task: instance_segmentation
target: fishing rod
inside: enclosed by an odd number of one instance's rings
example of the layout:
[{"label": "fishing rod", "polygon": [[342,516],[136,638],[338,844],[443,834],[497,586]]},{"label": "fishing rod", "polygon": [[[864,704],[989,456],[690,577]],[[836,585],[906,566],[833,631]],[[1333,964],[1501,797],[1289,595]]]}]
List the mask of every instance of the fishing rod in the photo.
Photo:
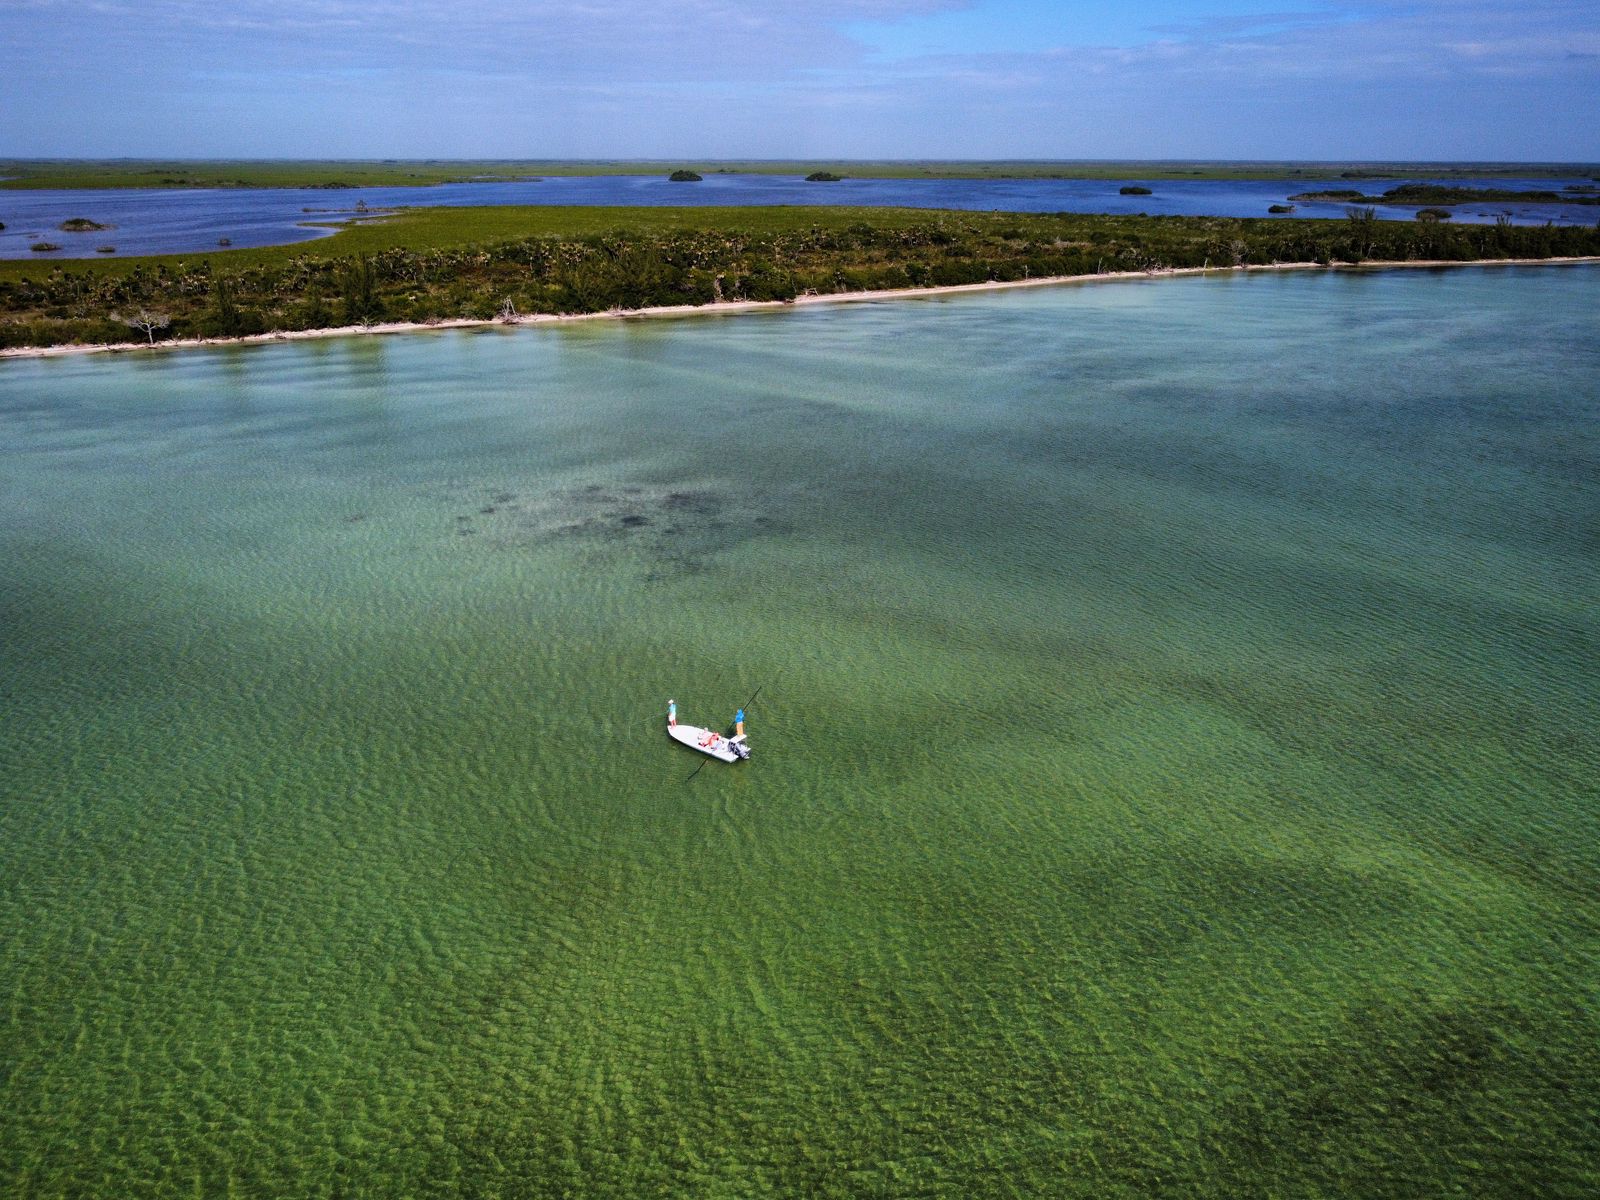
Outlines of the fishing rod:
[{"label": "fishing rod", "polygon": [[[743,711],[752,705],[754,701],[764,689],[764,685],[757,688],[750,698],[741,707],[739,711]],[[648,722],[653,723],[659,719],[658,712],[652,712],[646,716],[634,718],[641,723]]]},{"label": "fishing rod", "polygon": [[[742,726],[745,710],[751,706],[764,688],[764,684],[759,686],[748,700],[737,710],[735,722],[742,732]],[[706,765],[706,761],[702,761],[685,780],[685,784],[691,781]]]}]

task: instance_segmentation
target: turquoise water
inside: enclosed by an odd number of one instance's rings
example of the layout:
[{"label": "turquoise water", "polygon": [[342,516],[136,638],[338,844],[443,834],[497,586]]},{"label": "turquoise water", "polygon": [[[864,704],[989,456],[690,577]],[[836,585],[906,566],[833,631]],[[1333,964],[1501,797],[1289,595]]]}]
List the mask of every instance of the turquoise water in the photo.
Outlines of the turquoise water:
[{"label": "turquoise water", "polygon": [[[1600,329],[1593,267],[1168,280],[720,316],[0,364],[0,1190],[15,1196],[693,1195],[698,1196],[1590,1196],[1600,1189]],[[661,728],[669,695],[687,721],[723,725],[754,691],[751,763],[704,769]]]}]

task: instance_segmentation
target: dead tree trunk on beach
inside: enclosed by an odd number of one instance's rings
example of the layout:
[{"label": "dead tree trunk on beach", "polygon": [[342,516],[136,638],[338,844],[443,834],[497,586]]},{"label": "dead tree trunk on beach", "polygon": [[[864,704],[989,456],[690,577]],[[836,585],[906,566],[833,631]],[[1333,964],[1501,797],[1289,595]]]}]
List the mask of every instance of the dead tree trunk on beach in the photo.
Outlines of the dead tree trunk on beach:
[{"label": "dead tree trunk on beach", "polygon": [[111,319],[146,333],[148,343],[153,345],[155,332],[166,328],[172,323],[169,315],[142,309],[138,313],[126,317],[116,313],[111,313]]}]

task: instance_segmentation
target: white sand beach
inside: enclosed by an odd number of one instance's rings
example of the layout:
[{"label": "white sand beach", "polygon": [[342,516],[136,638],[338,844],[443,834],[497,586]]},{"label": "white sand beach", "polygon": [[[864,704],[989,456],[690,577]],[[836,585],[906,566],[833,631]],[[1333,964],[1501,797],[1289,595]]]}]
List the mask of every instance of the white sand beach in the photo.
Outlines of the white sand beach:
[{"label": "white sand beach", "polygon": [[423,323],[393,322],[276,332],[228,338],[180,338],[149,343],[133,341],[109,344],[78,344],[0,349],[0,359],[169,350],[207,346],[238,345],[379,334],[392,334],[500,326],[505,327],[618,319],[634,319],[732,314],[819,304],[834,304],[922,298],[1033,287],[1074,285],[1170,277],[1287,271],[1368,271],[1414,268],[1552,266],[1600,263],[1600,256],[1530,259],[1376,261],[1354,264],[1284,263],[1227,267],[1171,268],[928,287],[801,295],[790,301],[721,301],[698,305],[661,306],[574,314],[533,314],[511,318],[451,319]]}]

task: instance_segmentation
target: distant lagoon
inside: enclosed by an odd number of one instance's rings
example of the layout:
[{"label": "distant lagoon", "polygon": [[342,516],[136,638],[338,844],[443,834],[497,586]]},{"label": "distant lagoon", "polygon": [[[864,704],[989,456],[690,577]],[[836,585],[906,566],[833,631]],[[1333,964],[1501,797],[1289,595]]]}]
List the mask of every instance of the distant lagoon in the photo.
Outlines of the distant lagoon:
[{"label": "distant lagoon", "polygon": [[[550,177],[507,182],[469,182],[424,187],[32,190],[0,193],[0,259],[90,258],[110,244],[119,256],[210,251],[225,237],[233,249],[288,244],[325,237],[364,208],[540,205],[659,206],[844,205],[994,211],[1262,217],[1295,192],[1350,185],[1338,181],[1272,180],[899,179],[849,178],[833,183],[809,183],[799,177],[712,173],[697,183],[672,183],[664,175]],[[1516,224],[1587,224],[1597,219],[1595,208],[1574,205],[1486,202],[1454,206],[1456,223],[1488,223],[1505,214]],[[1588,179],[1458,179],[1383,179],[1380,190],[1411,183],[1518,190],[1555,190],[1591,184]],[[1295,202],[1287,219],[1341,217],[1345,204]],[[84,233],[61,232],[62,221],[83,216],[114,228]],[[1415,206],[1378,206],[1381,218],[1411,220]],[[1151,188],[1151,195],[1122,195],[1119,188],[1133,184]],[[41,239],[61,246],[46,255],[29,249]]]}]

